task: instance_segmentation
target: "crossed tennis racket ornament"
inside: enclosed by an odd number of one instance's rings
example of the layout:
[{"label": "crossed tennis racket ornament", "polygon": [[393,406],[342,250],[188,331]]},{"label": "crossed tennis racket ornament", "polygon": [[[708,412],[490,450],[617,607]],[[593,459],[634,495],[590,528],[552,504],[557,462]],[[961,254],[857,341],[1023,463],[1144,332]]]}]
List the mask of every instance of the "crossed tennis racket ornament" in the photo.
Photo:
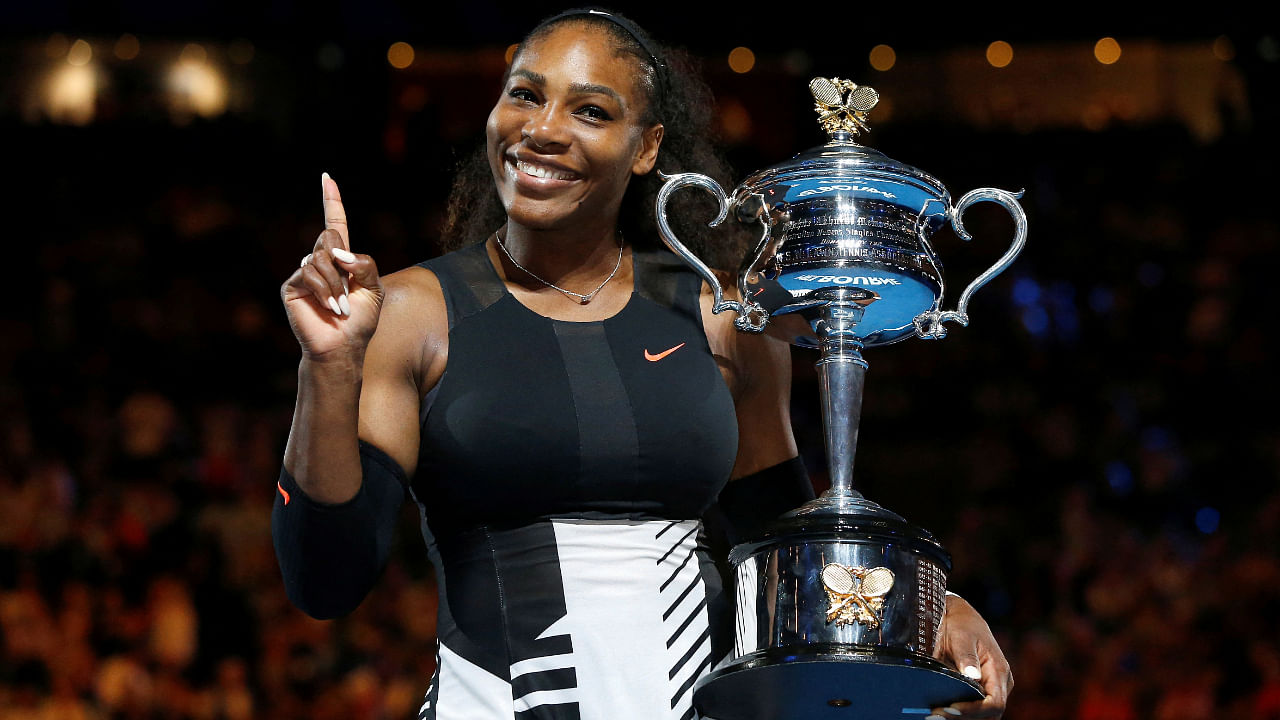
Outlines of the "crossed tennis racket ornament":
[{"label": "crossed tennis racket ornament", "polygon": [[843,626],[858,623],[874,628],[880,626],[886,596],[892,588],[895,579],[892,571],[885,567],[867,568],[830,563],[821,570],[821,576],[828,599],[827,622]]},{"label": "crossed tennis racket ornament", "polygon": [[867,131],[867,114],[879,101],[879,93],[869,86],[857,84],[849,80],[817,77],[811,80],[809,88],[815,100],[815,107],[821,126],[828,132],[844,131],[856,135],[861,131]]}]

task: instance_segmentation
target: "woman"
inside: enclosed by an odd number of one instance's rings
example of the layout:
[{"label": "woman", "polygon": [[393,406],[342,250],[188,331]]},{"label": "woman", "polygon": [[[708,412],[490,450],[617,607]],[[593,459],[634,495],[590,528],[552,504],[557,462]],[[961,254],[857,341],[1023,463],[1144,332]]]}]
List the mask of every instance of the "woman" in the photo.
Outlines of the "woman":
[{"label": "woman", "polygon": [[[372,258],[352,253],[338,187],[327,175],[322,180],[327,227],[281,293],[302,352],[297,405],[273,518],[276,547],[291,600],[313,616],[333,618],[358,605],[381,569],[405,488],[419,504],[440,585],[439,664],[421,713],[427,718],[691,718],[692,683],[729,653],[728,602],[706,549],[699,519],[717,496],[738,533],[803,501],[791,488],[806,486],[788,420],[789,347],[780,341],[736,332],[729,317],[710,313],[710,291],[668,253],[650,249],[654,239],[630,209],[668,147],[690,140],[671,136],[690,111],[689,85],[637,27],[616,15],[576,10],[541,23],[518,48],[487,126],[485,161],[504,217],[488,221],[483,201],[467,205],[454,218],[486,226],[484,241],[381,279]],[[1005,661],[982,619],[962,599],[949,599],[941,656],[981,677],[990,697],[945,709],[945,717],[999,716],[1011,683]],[[766,513],[754,506],[769,493],[779,498]]]}]

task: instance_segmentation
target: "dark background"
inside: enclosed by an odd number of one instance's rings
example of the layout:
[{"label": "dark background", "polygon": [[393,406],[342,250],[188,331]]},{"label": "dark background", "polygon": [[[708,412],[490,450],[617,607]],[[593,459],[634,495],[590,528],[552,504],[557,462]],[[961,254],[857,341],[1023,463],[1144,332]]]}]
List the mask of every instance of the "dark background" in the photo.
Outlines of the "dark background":
[{"label": "dark background", "polygon": [[[321,228],[318,175],[327,170],[342,184],[354,245],[389,271],[432,256],[454,164],[477,144],[503,68],[503,50],[552,8],[493,4],[136,2],[5,6],[0,16],[0,173],[7,273],[0,339],[0,718],[404,718],[415,710],[433,667],[434,585],[408,508],[396,556],[375,593],[349,619],[309,621],[285,601],[269,543],[268,510],[292,407],[298,353],[276,293]],[[1031,237],[1017,264],[974,297],[971,325],[934,344],[918,340],[872,350],[856,482],[872,498],[934,531],[956,557],[950,585],[984,612],[1015,668],[1010,718],[1280,718],[1280,509],[1273,268],[1279,239],[1272,200],[1280,28],[1221,4],[1187,14],[1045,7],[936,14],[915,8],[647,5],[621,7],[657,36],[702,57],[729,155],[740,177],[820,142],[804,86],[817,73],[873,84],[888,101],[866,142],[941,179],[956,196],[980,185],[1025,190]],[[89,40],[101,82],[89,121],[73,124],[44,105],[44,84],[78,38]],[[198,43],[229,83],[227,108],[208,117],[175,108],[164,75],[188,43]],[[936,240],[954,293],[1002,252],[1012,226],[997,208],[974,208],[971,247],[943,231]],[[811,351],[795,351],[794,421],[805,459],[819,488],[825,480]],[[1125,51],[1108,75],[1089,59],[1097,38],[1115,36]],[[1001,74],[983,66],[982,49],[998,38],[1015,46],[1014,63]],[[730,72],[724,58],[737,45],[754,49],[758,64],[745,76]],[[879,42],[895,47],[899,64],[883,73],[868,67],[868,51]],[[401,71],[387,65],[387,46],[398,40],[414,44],[415,64]],[[123,32],[137,36],[141,52],[129,61],[112,55]]]}]

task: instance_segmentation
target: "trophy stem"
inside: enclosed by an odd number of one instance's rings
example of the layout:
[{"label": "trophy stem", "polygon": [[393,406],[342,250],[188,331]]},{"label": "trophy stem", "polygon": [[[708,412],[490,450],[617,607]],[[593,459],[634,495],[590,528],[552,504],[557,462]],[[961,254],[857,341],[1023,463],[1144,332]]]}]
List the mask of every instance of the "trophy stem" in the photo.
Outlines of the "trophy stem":
[{"label": "trophy stem", "polygon": [[816,365],[820,381],[820,393],[826,444],[826,455],[831,486],[826,496],[862,497],[853,488],[853,471],[859,431],[865,376],[868,364],[861,355],[862,343],[850,335],[834,333],[820,337],[822,355]]},{"label": "trophy stem", "polygon": [[820,382],[820,390],[830,488],[820,497],[785,515],[867,514],[902,519],[865,498],[853,487],[854,458],[856,453],[862,407],[865,376],[868,366],[861,353],[864,345],[857,331],[866,306],[878,299],[877,295],[856,287],[847,287],[820,291],[814,295],[828,302],[814,309],[808,316],[819,342],[820,358],[816,364]]}]

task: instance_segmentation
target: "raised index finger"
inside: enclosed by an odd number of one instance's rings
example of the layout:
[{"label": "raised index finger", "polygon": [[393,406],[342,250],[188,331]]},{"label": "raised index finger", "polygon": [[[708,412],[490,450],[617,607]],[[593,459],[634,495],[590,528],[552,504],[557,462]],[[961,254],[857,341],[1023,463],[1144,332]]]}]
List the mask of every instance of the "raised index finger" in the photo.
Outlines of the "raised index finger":
[{"label": "raised index finger", "polygon": [[347,221],[340,193],[335,181],[325,171],[322,175],[322,195],[326,229],[332,229],[338,232],[342,240],[343,249],[350,251]]}]

